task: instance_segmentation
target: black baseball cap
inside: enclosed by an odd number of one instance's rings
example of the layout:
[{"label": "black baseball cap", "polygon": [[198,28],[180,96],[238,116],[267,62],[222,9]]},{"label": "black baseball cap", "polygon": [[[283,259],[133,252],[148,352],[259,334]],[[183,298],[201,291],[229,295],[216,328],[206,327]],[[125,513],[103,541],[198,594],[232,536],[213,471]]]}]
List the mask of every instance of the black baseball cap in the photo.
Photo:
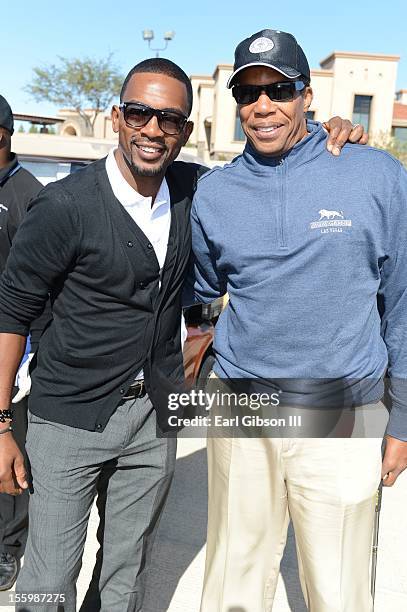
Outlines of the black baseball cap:
[{"label": "black baseball cap", "polygon": [[236,75],[247,67],[254,66],[265,66],[275,69],[289,79],[297,79],[301,76],[310,82],[310,70],[308,62],[303,51],[292,34],[276,30],[265,29],[252,35],[238,44],[235,51],[235,60],[232,74],[227,83],[229,89],[234,83]]},{"label": "black baseball cap", "polygon": [[0,94],[0,126],[8,130],[12,135],[14,131],[14,125],[13,114],[10,106],[5,98]]}]

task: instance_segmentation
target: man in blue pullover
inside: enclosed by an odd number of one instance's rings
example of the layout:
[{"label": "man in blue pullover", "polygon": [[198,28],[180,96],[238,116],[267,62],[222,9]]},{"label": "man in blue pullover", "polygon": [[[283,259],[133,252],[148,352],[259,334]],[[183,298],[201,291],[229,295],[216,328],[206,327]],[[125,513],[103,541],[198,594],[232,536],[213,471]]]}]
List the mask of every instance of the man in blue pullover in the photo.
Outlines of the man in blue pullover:
[{"label": "man in blue pullover", "polygon": [[222,168],[215,168],[200,179],[191,210],[197,298],[207,303],[228,292],[230,302],[217,323],[214,345],[216,360],[214,371],[221,389],[234,389],[234,379],[277,381],[294,406],[321,407],[319,384],[340,386],[352,407],[363,407],[367,415],[386,410],[381,402],[385,370],[390,376],[391,413],[386,432],[386,452],[382,463],[381,446],[384,429],[370,438],[330,437],[240,437],[236,430],[229,436],[208,439],[209,505],[207,560],[201,612],[226,612],[235,608],[247,612],[271,611],[290,515],[295,529],[301,584],[305,600],[311,612],[369,612],[373,609],[369,586],[369,564],[376,492],[381,476],[389,487],[407,466],[407,177],[402,165],[387,153],[363,146],[345,146],[339,158],[326,151],[326,136],[320,124],[306,121],[304,115],[311,103],[310,72],[306,56],[291,34],[266,29],[241,42],[236,49],[234,71],[228,83],[236,100],[247,141],[243,154]]}]

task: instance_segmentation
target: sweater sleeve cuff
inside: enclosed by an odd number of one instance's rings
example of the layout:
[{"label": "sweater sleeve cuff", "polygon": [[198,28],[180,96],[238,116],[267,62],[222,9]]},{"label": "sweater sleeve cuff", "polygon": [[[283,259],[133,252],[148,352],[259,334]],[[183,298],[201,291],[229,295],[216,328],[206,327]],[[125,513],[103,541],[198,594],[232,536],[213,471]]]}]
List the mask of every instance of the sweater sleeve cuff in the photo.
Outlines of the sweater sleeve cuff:
[{"label": "sweater sleeve cuff", "polygon": [[388,424],[386,430],[386,435],[389,435],[402,441],[407,441],[407,407],[399,404],[394,403],[391,410]]},{"label": "sweater sleeve cuff", "polygon": [[29,327],[23,324],[18,324],[15,320],[8,322],[2,317],[0,324],[0,333],[9,333],[26,337],[29,335]]}]

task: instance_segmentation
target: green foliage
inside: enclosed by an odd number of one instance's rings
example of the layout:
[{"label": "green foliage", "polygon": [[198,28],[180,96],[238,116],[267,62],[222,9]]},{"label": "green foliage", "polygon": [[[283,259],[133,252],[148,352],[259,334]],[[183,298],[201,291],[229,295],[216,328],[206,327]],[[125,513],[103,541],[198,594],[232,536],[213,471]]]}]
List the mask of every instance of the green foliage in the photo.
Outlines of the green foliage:
[{"label": "green foliage", "polygon": [[19,128],[18,129],[18,133],[25,133],[25,130],[23,124],[20,124]]},{"label": "green foliage", "polygon": [[396,139],[392,139],[392,142],[385,148],[388,152],[398,159],[407,167],[407,143]]},{"label": "green foliage", "polygon": [[28,132],[28,133],[32,134],[36,134],[39,133],[39,129],[38,129],[37,125],[33,124],[31,124],[29,129]]},{"label": "green foliage", "polygon": [[372,146],[386,151],[398,159],[407,167],[407,143],[397,139],[385,135],[381,135],[372,142]]},{"label": "green foliage", "polygon": [[[113,55],[109,54],[106,58],[97,60],[89,57],[71,59],[59,57],[59,65],[52,64],[48,66],[33,68],[34,75],[31,83],[24,88],[31,94],[36,101],[47,101],[59,106],[67,106],[75,109],[83,119],[92,133],[97,115],[106,110],[114,98],[119,95],[120,90],[123,79],[117,68],[112,62]],[[92,116],[83,111],[89,108],[93,110]]]}]

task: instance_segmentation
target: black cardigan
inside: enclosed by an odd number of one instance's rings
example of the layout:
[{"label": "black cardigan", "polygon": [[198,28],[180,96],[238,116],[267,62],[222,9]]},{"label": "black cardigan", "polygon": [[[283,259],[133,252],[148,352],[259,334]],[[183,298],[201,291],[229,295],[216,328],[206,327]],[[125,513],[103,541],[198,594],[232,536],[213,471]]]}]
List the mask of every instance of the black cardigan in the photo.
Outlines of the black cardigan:
[{"label": "black cardigan", "polygon": [[42,337],[32,372],[32,388],[29,401],[29,410],[45,419],[88,430],[102,431],[137,373],[143,367],[148,391],[163,429],[167,429],[167,395],[184,380],[180,336],[181,294],[191,248],[190,207],[197,179],[206,169],[198,165],[175,161],[168,169],[166,175],[171,198],[171,222],[168,247],[159,289],[159,265],[152,245],[113,194],[102,159],[58,182],[48,185],[32,203],[14,241],[5,271],[0,280],[0,332],[27,335],[30,323],[41,312],[50,290],[53,307],[53,321]]}]

